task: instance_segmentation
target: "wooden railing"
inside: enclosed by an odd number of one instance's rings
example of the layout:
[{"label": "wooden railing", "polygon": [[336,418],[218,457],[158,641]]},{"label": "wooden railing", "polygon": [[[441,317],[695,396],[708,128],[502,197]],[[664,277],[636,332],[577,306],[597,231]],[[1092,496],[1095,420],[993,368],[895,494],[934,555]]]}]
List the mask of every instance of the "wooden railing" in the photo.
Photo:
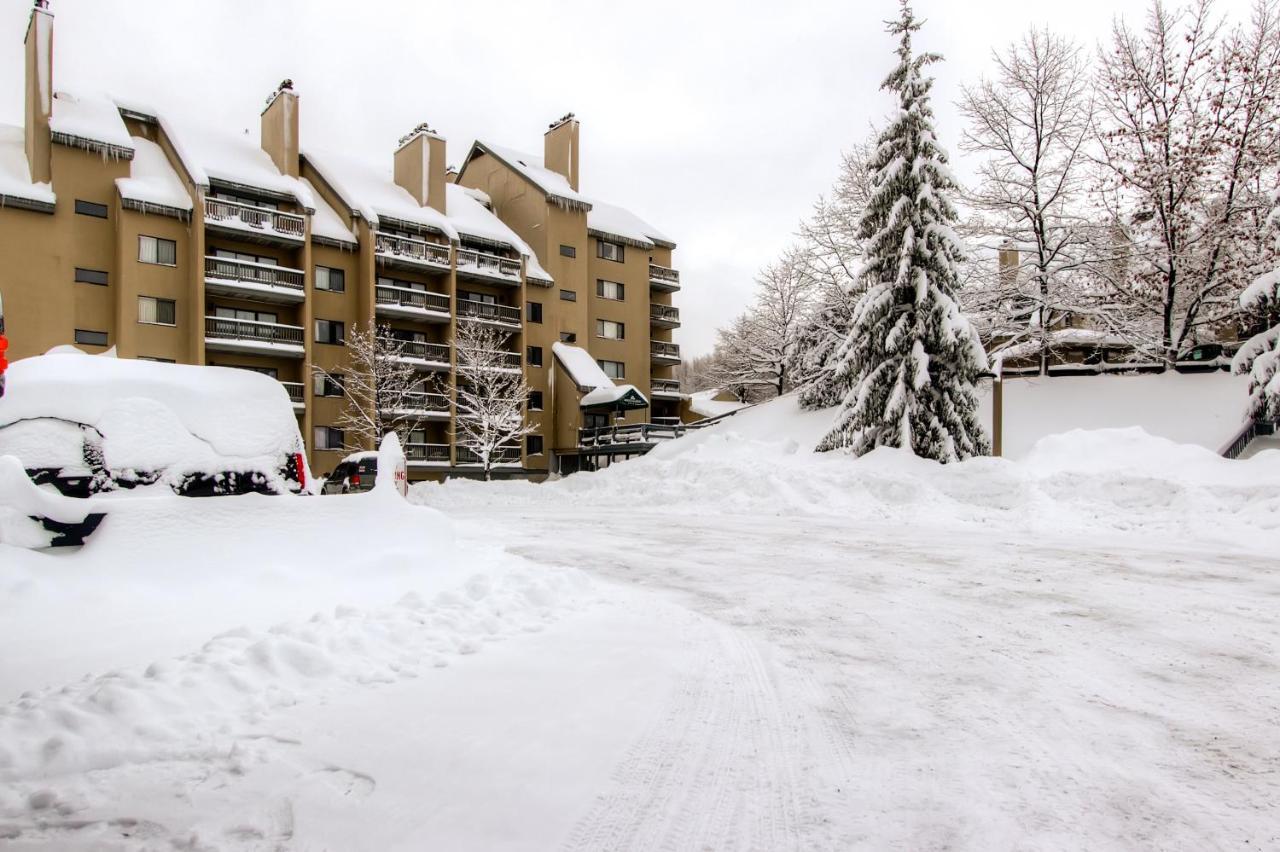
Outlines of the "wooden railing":
[{"label": "wooden railing", "polygon": [[441,444],[406,442],[404,448],[406,460],[412,462],[424,462],[450,464],[450,448],[448,444]]},{"label": "wooden railing", "polygon": [[679,323],[680,319],[679,309],[672,306],[651,303],[650,308],[650,316],[652,320],[656,320],[664,322]]},{"label": "wooden railing", "polygon": [[1229,459],[1238,459],[1256,437],[1275,434],[1277,427],[1277,423],[1264,422],[1251,419],[1243,425],[1233,438],[1219,450],[1219,454],[1223,457]]},{"label": "wooden railing", "polygon": [[[521,462],[521,449],[517,446],[503,446],[494,449],[491,454],[491,464],[512,464]],[[457,464],[462,465],[474,465],[482,463],[479,455],[469,448],[458,446],[457,451]]]},{"label": "wooden railing", "polygon": [[641,423],[610,425],[612,426],[579,429],[579,447],[596,447],[629,444],[651,444],[657,441],[674,439],[683,435],[688,427],[677,422],[665,422],[661,423]]},{"label": "wooden railing", "polygon": [[450,352],[448,345],[415,341],[406,341],[393,338],[389,339],[383,338],[404,357],[448,364],[450,360]]},{"label": "wooden railing", "polygon": [[649,274],[650,282],[661,286],[666,289],[679,289],[680,284],[679,277],[679,273],[677,270],[652,264],[649,264]]},{"label": "wooden railing", "polygon": [[256,230],[270,230],[299,240],[305,238],[305,218],[300,215],[247,204],[214,198],[205,198],[205,219],[207,223],[224,224],[239,223]]},{"label": "wooden railing", "polygon": [[207,316],[205,331],[207,337],[221,339],[241,340],[298,346],[302,347],[304,339],[304,331],[302,327],[272,323]]},{"label": "wooden railing", "polygon": [[669,393],[680,393],[680,384],[677,380],[654,379],[651,382],[651,392],[656,393],[662,392]]},{"label": "wooden railing", "polygon": [[652,357],[680,359],[680,350],[678,344],[661,341],[651,341],[650,349]]},{"label": "wooden railing", "polygon": [[400,409],[416,412],[448,412],[450,408],[450,398],[441,394],[422,392],[407,392],[399,401]]},{"label": "wooden railing", "polygon": [[389,305],[448,314],[450,309],[450,297],[446,294],[382,284],[377,284],[375,288],[375,296],[377,305]]},{"label": "wooden railing", "polygon": [[299,291],[305,291],[305,275],[303,270],[280,266],[213,256],[205,256],[205,273],[206,279],[210,278],[278,287]]},{"label": "wooden railing", "polygon": [[400,258],[432,266],[445,267],[450,266],[450,247],[419,239],[403,237],[379,232],[375,232],[375,253],[386,256]]},{"label": "wooden railing", "polygon": [[519,308],[503,305],[487,303],[468,299],[458,299],[458,316],[519,326],[521,322],[521,314]]},{"label": "wooden railing", "polygon": [[305,403],[304,390],[304,384],[295,382],[279,382],[285,389],[292,403],[296,405],[301,405]]},{"label": "wooden railing", "polygon": [[468,249],[457,249],[457,266],[459,270],[471,270],[485,275],[518,281],[521,274],[521,267],[519,261],[484,252]]}]

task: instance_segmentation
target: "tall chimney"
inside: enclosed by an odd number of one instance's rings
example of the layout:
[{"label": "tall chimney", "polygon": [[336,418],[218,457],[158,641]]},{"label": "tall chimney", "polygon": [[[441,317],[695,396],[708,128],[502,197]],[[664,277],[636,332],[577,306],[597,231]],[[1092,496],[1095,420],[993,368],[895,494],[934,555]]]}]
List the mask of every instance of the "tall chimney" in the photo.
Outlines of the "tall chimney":
[{"label": "tall chimney", "polygon": [[544,166],[549,169],[564,176],[574,191],[579,190],[579,123],[571,112],[552,124],[544,136]]},{"label": "tall chimney", "polygon": [[261,116],[261,145],[282,174],[298,178],[300,165],[299,148],[299,100],[290,79],[285,79],[270,98]]},{"label": "tall chimney", "polygon": [[399,147],[395,153],[393,174],[395,183],[408,192],[422,206],[429,207],[446,214],[446,140],[432,131],[426,123],[421,123],[409,134],[401,138]]},{"label": "tall chimney", "polygon": [[1001,285],[1011,287],[1017,284],[1020,261],[1019,251],[1014,243],[1008,239],[1004,239],[998,251],[998,272]]},{"label": "tall chimney", "polygon": [[51,181],[51,145],[50,122],[52,103],[52,73],[53,15],[48,11],[47,0],[37,0],[30,17],[25,42],[25,150],[32,181],[37,184]]}]

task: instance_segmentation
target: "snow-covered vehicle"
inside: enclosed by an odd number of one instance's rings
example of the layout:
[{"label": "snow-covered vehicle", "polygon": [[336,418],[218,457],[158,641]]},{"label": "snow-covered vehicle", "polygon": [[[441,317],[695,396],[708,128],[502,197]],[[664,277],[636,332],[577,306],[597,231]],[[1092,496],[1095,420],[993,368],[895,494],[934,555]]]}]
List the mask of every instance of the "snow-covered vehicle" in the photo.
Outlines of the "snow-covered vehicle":
[{"label": "snow-covered vehicle", "polygon": [[31,479],[69,496],[79,497],[146,486],[166,488],[181,496],[204,496],[251,493],[284,494],[305,492],[309,477],[302,438],[286,390],[272,378],[246,370],[119,359],[109,355],[87,355],[71,347],[59,347],[49,353],[13,363],[8,372],[8,392],[0,401],[0,455],[16,456]]},{"label": "snow-covered vehicle", "polygon": [[321,494],[339,494],[358,493],[372,490],[377,479],[378,467],[378,453],[374,451],[364,451],[351,454],[344,458],[324,480],[321,490]]}]

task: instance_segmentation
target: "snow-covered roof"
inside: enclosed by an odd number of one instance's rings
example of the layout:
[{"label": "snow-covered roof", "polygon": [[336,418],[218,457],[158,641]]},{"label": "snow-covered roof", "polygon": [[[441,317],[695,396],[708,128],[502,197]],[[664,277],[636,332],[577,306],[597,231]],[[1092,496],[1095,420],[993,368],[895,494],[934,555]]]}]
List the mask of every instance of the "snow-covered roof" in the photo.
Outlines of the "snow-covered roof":
[{"label": "snow-covered roof", "polygon": [[60,90],[54,97],[49,127],[54,134],[109,146],[129,152],[133,151],[133,143],[113,98],[101,93],[75,93]]},{"label": "snow-covered roof", "polygon": [[[1048,336],[1050,348],[1069,346],[1079,346],[1120,347],[1133,345],[1127,339],[1104,331],[1085,328],[1065,328],[1051,331]],[[1040,340],[1036,337],[994,352],[993,355],[1007,360],[1026,357],[1039,351]]]},{"label": "snow-covered roof", "polygon": [[382,167],[367,162],[325,150],[307,149],[303,154],[350,209],[357,211],[372,227],[377,228],[382,217],[398,219],[442,233],[454,241],[458,240],[457,232],[446,216],[432,208],[419,205],[412,195],[393,181],[390,160]]},{"label": "snow-covered roof", "polygon": [[553,352],[579,389],[589,389],[580,402],[581,407],[591,407],[612,404],[631,394],[636,395],[647,404],[648,400],[631,384],[617,385],[603,370],[592,355],[584,349],[557,341],[552,347]]},{"label": "snow-covered roof", "polygon": [[545,167],[543,158],[506,147],[493,145],[477,140],[468,159],[479,149],[494,156],[524,177],[551,199],[568,206],[587,210],[591,210],[592,202],[573,189],[565,177]]},{"label": "snow-covered roof", "polygon": [[53,205],[57,200],[50,183],[33,183],[30,178],[30,170],[25,151],[25,134],[23,128],[0,124],[0,197],[11,199],[19,199],[43,205]]},{"label": "snow-covered roof", "polygon": [[655,244],[670,248],[675,248],[674,242],[664,235],[660,231],[631,212],[621,207],[592,199],[591,208],[587,214],[587,231],[593,235],[616,239],[650,250]]},{"label": "snow-covered roof", "polygon": [[303,207],[309,210],[314,209],[314,198],[309,188],[300,180],[281,173],[269,156],[248,133],[238,134],[228,133],[219,129],[181,123],[165,122],[163,126],[172,141],[179,134],[182,140],[180,157],[184,162],[194,163],[193,177],[200,181],[196,174],[203,177],[206,184],[211,180],[219,180],[293,197]]},{"label": "snow-covered roof", "polygon": [[526,276],[553,284],[553,278],[541,267],[533,250],[509,227],[488,208],[488,196],[479,190],[474,190],[451,183],[446,183],[446,208],[449,220],[461,237],[469,236],[510,246],[526,259]]},{"label": "snow-covered roof", "polygon": [[719,417],[746,407],[746,403],[735,400],[728,401],[716,399],[719,394],[724,393],[720,388],[694,392],[689,395],[690,403],[690,410],[706,418]]},{"label": "snow-covered roof", "polygon": [[357,244],[357,237],[343,218],[327,202],[324,198],[307,179],[303,178],[302,182],[311,190],[315,204],[315,211],[312,217],[312,237],[319,237],[351,244]]},{"label": "snow-covered roof", "polygon": [[190,196],[184,183],[175,171],[161,148],[155,143],[141,137],[132,137],[130,141],[135,153],[130,163],[130,177],[118,178],[116,184],[122,198],[147,204],[187,211],[192,210],[193,206]]}]

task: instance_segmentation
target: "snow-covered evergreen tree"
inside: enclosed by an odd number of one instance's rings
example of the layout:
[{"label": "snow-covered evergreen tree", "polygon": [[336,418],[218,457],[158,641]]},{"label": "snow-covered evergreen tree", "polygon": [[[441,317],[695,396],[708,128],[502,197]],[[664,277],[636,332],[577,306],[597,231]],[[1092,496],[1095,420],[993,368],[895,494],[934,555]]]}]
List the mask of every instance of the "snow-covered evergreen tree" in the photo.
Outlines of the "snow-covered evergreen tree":
[{"label": "snow-covered evergreen tree", "polygon": [[[1260,421],[1280,421],[1280,265],[1270,271],[1260,276],[1240,296],[1240,305],[1246,317],[1258,328],[1264,329],[1256,334],[1239,349],[1233,363],[1234,372],[1250,375],[1248,418]],[[1275,206],[1269,219],[1270,226],[1276,230],[1276,247],[1280,251],[1280,190],[1274,196]]]},{"label": "snow-covered evergreen tree", "polygon": [[907,0],[901,0],[901,19],[889,25],[889,31],[899,36],[898,64],[883,85],[898,96],[899,111],[880,136],[872,164],[875,173],[873,194],[859,224],[864,247],[861,276],[864,288],[854,308],[852,328],[844,344],[839,371],[853,378],[834,428],[819,445],[819,451],[846,448],[859,456],[879,446],[904,447],[921,456],[947,462],[989,453],[989,441],[980,421],[974,383],[986,367],[986,357],[976,334],[956,303],[957,264],[963,254],[953,228],[957,215],[946,194],[957,189],[946,165],[947,159],[935,136],[929,96],[933,80],[921,72],[940,57],[933,53],[913,54],[912,35],[921,28]]}]

